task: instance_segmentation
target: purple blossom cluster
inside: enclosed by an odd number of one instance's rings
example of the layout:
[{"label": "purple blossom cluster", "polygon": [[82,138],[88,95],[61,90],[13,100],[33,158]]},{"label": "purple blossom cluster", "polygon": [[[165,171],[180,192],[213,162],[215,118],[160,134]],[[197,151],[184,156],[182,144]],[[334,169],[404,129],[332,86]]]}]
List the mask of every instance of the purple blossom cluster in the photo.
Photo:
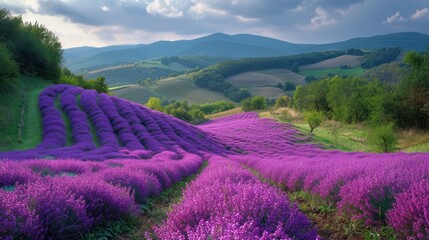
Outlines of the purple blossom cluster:
[{"label": "purple blossom cluster", "polygon": [[92,228],[100,226],[110,221],[135,217],[139,214],[138,204],[145,203],[149,197],[158,196],[162,191],[186,177],[197,172],[203,161],[201,156],[181,151],[180,159],[174,160],[168,158],[148,160],[121,159],[99,162],[72,160],[28,160],[19,162],[13,161],[0,161],[0,239],[79,239]]},{"label": "purple blossom cluster", "polygon": [[285,193],[260,181],[252,173],[236,163],[218,156],[212,156],[207,167],[199,177],[188,185],[183,195],[183,201],[174,207],[163,224],[154,230],[159,239],[318,239],[316,232],[312,227],[310,221],[290,202]]},{"label": "purple blossom cluster", "polygon": [[[42,115],[43,131],[43,139],[37,148],[24,151],[0,152],[0,159],[13,159],[17,160],[36,159],[49,159],[68,158],[101,161],[105,159],[148,159],[157,154],[167,151],[178,153],[184,151],[202,156],[207,152],[221,154],[227,153],[220,143],[207,136],[205,132],[176,118],[148,109],[144,106],[104,94],[99,94],[93,90],[85,90],[79,87],[61,84],[48,87],[39,95],[39,107]],[[70,123],[72,143],[67,146],[67,134],[66,125],[63,119],[62,112]]]},{"label": "purple blossom cluster", "polygon": [[255,114],[248,113],[215,120],[202,125],[201,129],[220,141],[231,150],[244,154],[229,155],[228,158],[239,162],[259,172],[263,177],[280,184],[291,190],[305,190],[321,196],[328,201],[337,206],[342,213],[356,219],[364,220],[368,224],[390,224],[401,236],[421,236],[415,239],[426,239],[429,222],[426,215],[422,214],[410,218],[413,209],[422,209],[427,207],[427,197],[423,194],[429,191],[429,185],[425,183],[429,180],[429,153],[403,153],[381,154],[350,152],[345,152],[321,149],[318,145],[309,144],[307,138],[288,124],[281,124],[268,119],[258,119]]}]

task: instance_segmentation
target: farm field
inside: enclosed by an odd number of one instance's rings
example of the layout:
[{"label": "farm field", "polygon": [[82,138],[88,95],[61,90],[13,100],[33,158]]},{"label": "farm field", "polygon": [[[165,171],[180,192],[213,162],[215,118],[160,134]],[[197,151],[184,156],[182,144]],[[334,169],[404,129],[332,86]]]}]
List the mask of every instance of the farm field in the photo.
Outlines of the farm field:
[{"label": "farm field", "polygon": [[166,99],[174,99],[179,101],[186,100],[190,103],[200,104],[205,103],[220,101],[222,100],[229,101],[226,97],[219,93],[202,88],[197,87],[192,84],[189,76],[180,76],[160,80],[153,84],[146,86],[141,86],[136,84],[132,85],[126,85],[112,88],[111,93],[116,96],[122,98],[141,104],[145,104],[150,97],[158,97]]},{"label": "farm field", "polygon": [[330,74],[344,76],[358,76],[365,72],[363,68],[362,68],[342,69],[338,67],[339,68],[329,68],[321,69],[303,70],[299,73],[305,76],[313,76],[319,78],[324,77]]},{"label": "farm field", "polygon": [[[77,239],[117,221],[129,221],[145,215],[144,210],[153,199],[190,176],[194,176],[183,192],[182,199],[174,205],[158,225],[145,220],[145,232],[138,231],[138,238],[178,239],[183,238],[215,238],[226,237],[244,239],[305,239],[336,238],[338,233],[328,231],[311,216],[307,216],[291,201],[304,193],[319,198],[340,216],[364,225],[365,233],[351,233],[350,237],[361,238],[365,234],[382,234],[376,231],[380,225],[387,228],[400,239],[408,237],[428,237],[425,212],[428,207],[426,199],[429,176],[429,153],[402,153],[380,154],[322,149],[292,125],[258,117],[257,113],[240,113],[211,120],[201,125],[195,126],[130,101],[89,90],[60,84],[45,88],[38,98],[42,124],[42,140],[38,146],[29,150],[0,152],[0,214],[3,220],[0,238],[25,238],[40,239],[64,237],[68,239]],[[268,185],[261,178],[274,183]]]},{"label": "farm field", "polygon": [[303,84],[305,77],[301,75],[295,73],[287,69],[271,69],[267,70],[255,71],[247,72],[243,73],[232,76],[226,79],[226,81],[231,83],[236,87],[240,88],[255,87],[276,86],[280,83],[282,84],[287,81],[292,82],[296,84]]},{"label": "farm field", "polygon": [[356,68],[360,67],[360,62],[362,58],[362,56],[347,55],[344,55],[337,57],[319,62],[314,64],[311,64],[300,66],[300,70],[302,71],[307,70],[313,70],[331,68],[338,68],[342,65],[347,65],[351,67],[352,68]]}]

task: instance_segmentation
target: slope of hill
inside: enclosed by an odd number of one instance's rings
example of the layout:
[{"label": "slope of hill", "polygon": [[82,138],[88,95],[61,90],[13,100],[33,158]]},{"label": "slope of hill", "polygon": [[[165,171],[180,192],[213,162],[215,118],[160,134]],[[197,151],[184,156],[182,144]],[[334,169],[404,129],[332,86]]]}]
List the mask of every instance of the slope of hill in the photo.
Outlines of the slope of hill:
[{"label": "slope of hill", "polygon": [[[187,186],[182,201],[174,206],[161,225],[149,226],[160,239],[183,238],[191,236],[213,236],[213,230],[221,226],[225,231],[214,231],[217,237],[244,236],[252,239],[264,236],[279,236],[283,238],[318,239],[317,230],[280,188],[262,182],[257,176],[261,176],[287,188],[289,195],[306,193],[311,201],[318,199],[332,214],[333,226],[326,226],[325,218],[314,220],[325,239],[342,239],[348,225],[343,226],[348,217],[355,219],[365,219],[365,231],[353,231],[349,237],[360,239],[369,231],[376,231],[381,226],[390,226],[398,236],[411,237],[426,233],[424,229],[413,230],[412,223],[425,221],[425,215],[414,214],[406,209],[428,209],[426,198],[429,185],[429,153],[400,153],[380,154],[326,150],[310,142],[312,137],[300,132],[291,125],[258,118],[257,113],[243,113],[209,121],[199,126],[194,126],[164,114],[122,99],[67,85],[56,85],[44,89],[39,98],[39,107],[42,117],[43,139],[37,147],[26,151],[0,152],[0,212],[8,221],[3,227],[0,238],[11,239],[15,236],[43,239],[55,238],[79,239],[89,232],[117,220],[130,221],[138,217],[150,197],[156,197],[186,177],[196,174],[196,180]],[[209,166],[199,175],[204,160]],[[330,227],[340,227],[336,232],[326,231]],[[74,141],[66,146],[69,133]],[[337,215],[342,215],[341,224],[337,225]],[[226,190],[227,196],[213,193]],[[266,223],[267,211],[273,220]],[[327,206],[324,202],[336,205],[337,209]],[[202,222],[200,216],[212,216]],[[254,223],[264,228],[255,230]]]},{"label": "slope of hill", "polygon": [[338,57],[325,60],[317,63],[300,66],[299,69],[300,71],[305,70],[313,70],[331,68],[337,68],[341,66],[342,65],[346,65],[351,67],[352,68],[360,67],[362,56],[347,55],[343,55]]},{"label": "slope of hill", "polygon": [[137,45],[115,46],[95,49],[86,47],[82,48],[65,49],[65,65],[73,71],[98,66],[110,66],[122,63],[127,63],[166,56],[191,56],[202,55],[218,57],[224,57],[236,59],[247,57],[269,57],[296,54],[320,51],[337,50],[343,50],[353,48],[366,49],[370,49],[386,47],[399,47],[405,50],[415,50],[420,51],[425,49],[429,44],[429,35],[412,32],[405,32],[362,38],[357,38],[341,42],[325,44],[296,44],[270,38],[259,36],[246,34],[230,35],[218,33],[191,40],[169,41],[161,41],[146,45]]}]

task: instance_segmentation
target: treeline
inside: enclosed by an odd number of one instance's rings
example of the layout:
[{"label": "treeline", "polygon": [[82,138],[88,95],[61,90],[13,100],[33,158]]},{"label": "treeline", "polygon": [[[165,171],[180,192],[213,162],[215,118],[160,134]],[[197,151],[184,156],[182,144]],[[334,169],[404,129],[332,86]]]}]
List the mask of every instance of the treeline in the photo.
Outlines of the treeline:
[{"label": "treeline", "polygon": [[193,81],[196,86],[206,88],[223,94],[232,100],[238,102],[246,98],[250,97],[250,93],[244,89],[240,89],[225,81],[226,78],[243,72],[250,71],[279,68],[290,69],[297,72],[299,71],[299,66],[319,62],[328,59],[340,56],[345,54],[345,51],[330,51],[328,52],[323,52],[311,53],[291,56],[264,58],[252,58],[228,61],[217,64],[204,69],[194,74]]},{"label": "treeline", "polygon": [[373,125],[385,125],[393,122],[397,127],[406,128],[410,128],[429,129],[429,50],[423,53],[410,52],[405,55],[404,62],[411,66],[411,71],[405,78],[395,85],[385,84],[376,79],[369,80],[357,77],[334,77],[316,81],[304,86],[298,86],[294,94],[293,103],[294,107],[302,111],[316,111],[321,112],[328,118],[347,123],[358,122],[364,122]]},{"label": "treeline", "polygon": [[59,79],[61,72],[61,67],[62,55],[61,44],[55,35],[41,24],[24,22],[20,16],[14,17],[5,9],[0,9],[0,60],[1,58],[0,84],[2,89],[9,89],[13,83],[13,79],[20,74],[37,76],[51,81],[55,83]]},{"label": "treeline", "polygon": [[61,67],[63,57],[61,44],[56,36],[43,25],[36,23],[23,22],[21,16],[13,16],[5,9],[0,9],[0,91],[12,91],[18,75],[23,75],[36,76],[55,83],[66,83],[87,88],[95,89],[100,92],[107,92],[108,88],[104,81],[104,78],[100,78],[86,80],[81,76],[75,76],[68,70]]},{"label": "treeline", "polygon": [[189,59],[181,58],[177,56],[174,56],[170,57],[164,57],[160,59],[160,63],[164,65],[168,65],[175,62],[180,64],[184,66],[192,69],[198,67],[200,67],[199,63],[193,60],[194,59]]},{"label": "treeline", "polygon": [[93,89],[100,93],[107,93],[109,89],[109,87],[107,83],[105,83],[105,78],[103,77],[102,76],[90,79],[86,79],[81,75],[75,75],[69,70],[65,68],[63,68],[61,73],[62,73],[58,82],[66,84],[74,85],[75,86],[79,86],[85,89]]},{"label": "treeline", "polygon": [[396,60],[400,54],[401,53],[401,49],[397,47],[398,48],[383,48],[374,50],[369,52],[362,58],[361,63],[361,67],[367,69],[378,66],[385,63],[389,63]]},{"label": "treeline", "polygon": [[205,115],[212,114],[229,110],[236,107],[233,103],[224,101],[220,101],[211,103],[199,104],[190,104],[186,101],[178,101],[172,100],[163,102],[160,98],[151,97],[145,105],[150,108],[154,110],[160,111],[190,123],[197,124],[206,121]]}]

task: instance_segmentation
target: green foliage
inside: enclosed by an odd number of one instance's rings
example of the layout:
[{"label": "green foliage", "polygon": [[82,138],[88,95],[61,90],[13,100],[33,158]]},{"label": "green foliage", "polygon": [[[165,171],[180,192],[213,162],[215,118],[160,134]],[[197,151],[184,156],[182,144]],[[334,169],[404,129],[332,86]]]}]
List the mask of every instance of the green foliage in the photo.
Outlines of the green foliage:
[{"label": "green foliage", "polygon": [[313,111],[309,111],[304,113],[304,117],[305,121],[309,124],[310,129],[310,133],[313,133],[314,129],[315,129],[320,126],[324,119],[324,117],[322,113],[321,112]]},{"label": "green foliage", "polygon": [[11,90],[12,87],[16,77],[18,76],[18,67],[15,61],[13,60],[11,55],[6,46],[1,43],[0,44],[0,67],[1,65],[0,72],[0,92],[5,92],[3,91]]},{"label": "green foliage", "polygon": [[57,37],[43,25],[36,23],[24,23],[20,17],[14,17],[5,9],[0,9],[0,42],[6,47],[17,64],[21,74],[28,75],[35,75],[49,80],[55,83],[59,79],[61,71],[62,52],[60,43]]},{"label": "green foliage", "polygon": [[148,101],[145,105],[150,108],[156,110],[161,111],[165,113],[173,116],[180,119],[193,124],[198,124],[203,122],[207,120],[205,117],[205,112],[210,112],[215,113],[223,111],[228,110],[235,107],[232,103],[221,101],[213,103],[208,103],[199,105],[195,104],[189,105],[187,101],[175,102],[177,101],[164,102],[164,106],[160,98],[150,97]]},{"label": "green foliage", "polygon": [[61,75],[57,83],[70,84],[70,85],[79,86],[85,89],[93,89],[100,93],[106,93],[110,90],[108,86],[105,82],[105,78],[103,77],[98,77],[95,79],[86,79],[81,75],[75,75],[69,70],[65,68],[61,70]]},{"label": "green foliage", "polygon": [[275,103],[275,107],[277,108],[288,107],[290,102],[290,97],[286,95],[282,96],[281,96],[276,99]]},{"label": "green foliage", "polygon": [[217,101],[217,102],[201,104],[199,106],[200,110],[205,114],[214,114],[216,113],[226,111],[235,108],[235,106],[233,103],[225,101]]},{"label": "green foliage", "polygon": [[391,62],[397,59],[397,58],[401,52],[400,48],[396,47],[398,48],[383,48],[372,51],[365,55],[361,61],[361,66],[364,68],[368,69],[382,64]]},{"label": "green foliage", "polygon": [[408,52],[404,58],[404,62],[411,66],[411,72],[399,85],[395,94],[394,105],[391,109],[395,109],[394,114],[399,126],[404,127],[413,127],[428,130],[429,126],[429,49],[420,54],[415,52]]},{"label": "green foliage", "polygon": [[145,105],[149,108],[154,109],[152,110],[163,111],[163,108],[162,103],[160,98],[152,97],[151,96]]},{"label": "green foliage", "polygon": [[369,135],[368,140],[371,146],[373,146],[374,150],[378,152],[382,152],[386,153],[389,152],[393,152],[396,150],[397,142],[397,138],[392,123],[383,125],[380,126],[375,128],[371,131]]},{"label": "green foliage", "polygon": [[254,97],[245,99],[240,102],[242,110],[247,112],[249,111],[258,110],[262,110],[266,108],[267,106],[266,102],[266,98],[262,96],[256,96]]},{"label": "green foliage", "polygon": [[300,72],[300,74],[307,76],[306,77],[305,81],[309,83],[321,78],[332,77],[337,76],[335,75],[344,76],[357,76],[361,75],[364,71],[364,69],[360,68],[346,68],[346,69],[338,67],[339,68],[327,68],[323,69],[305,70]]},{"label": "green foliage", "polygon": [[292,91],[296,89],[296,85],[292,82],[287,81],[287,82],[284,83],[283,90],[286,91]]}]

